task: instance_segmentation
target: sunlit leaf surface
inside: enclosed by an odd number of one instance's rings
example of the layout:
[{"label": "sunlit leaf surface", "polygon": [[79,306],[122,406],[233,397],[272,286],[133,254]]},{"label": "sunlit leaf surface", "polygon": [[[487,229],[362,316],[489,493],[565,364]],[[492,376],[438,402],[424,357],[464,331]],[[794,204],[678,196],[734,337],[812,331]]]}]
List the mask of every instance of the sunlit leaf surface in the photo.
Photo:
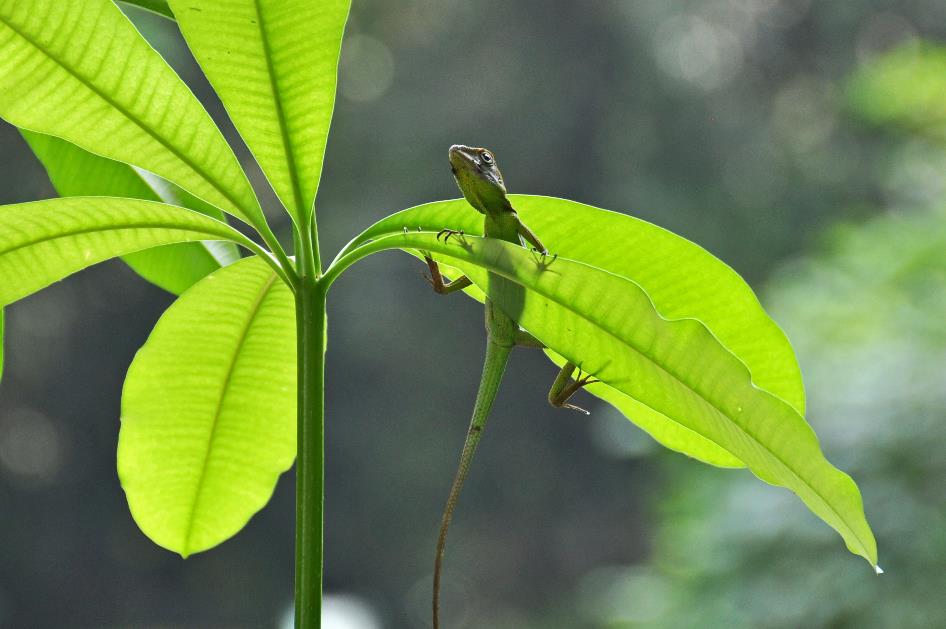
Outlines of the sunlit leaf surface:
[{"label": "sunlit leaf surface", "polygon": [[[788,401],[802,413],[804,409],[804,387],[794,353],[784,334],[765,312],[749,287],[736,272],[696,244],[654,225],[632,217],[557,198],[523,195],[510,195],[521,216],[554,254],[583,262],[634,281],[646,291],[660,314],[669,319],[695,318],[703,322],[724,345],[747,365],[755,384]],[[727,467],[740,467],[744,464],[732,454],[651,408],[646,408],[610,386],[589,387],[589,391],[614,405],[663,445],[709,463]],[[355,239],[349,248],[379,236],[407,230],[453,228],[472,234],[482,234],[482,219],[463,199],[426,204],[400,212],[380,221]],[[467,291],[482,301],[483,293],[474,287]]]},{"label": "sunlit leaf surface", "polygon": [[142,37],[111,0],[0,0],[0,116],[19,127],[60,137],[94,153],[141,167],[177,184],[206,201],[257,225],[264,221],[257,200],[235,156],[206,111],[173,70]]},{"label": "sunlit leaf surface", "polygon": [[[805,405],[802,377],[790,344],[782,331],[764,311],[752,290],[733,269],[699,246],[665,229],[633,217],[558,198],[529,195],[510,195],[510,199],[523,220],[541,239],[551,253],[586,263],[630,279],[645,289],[660,314],[668,319],[695,318],[703,322],[725,346],[747,364],[757,385],[784,399],[803,413]],[[427,204],[399,212],[377,223],[355,239],[353,245],[386,233],[400,232],[404,229],[461,229],[470,234],[482,234],[483,219],[462,199]]]},{"label": "sunlit leaf surface", "polygon": [[150,201],[104,197],[70,197],[3,206],[0,210],[0,306],[11,303],[77,271],[107,259],[169,243],[210,240],[222,240],[251,245],[244,236],[224,223],[187,209]]},{"label": "sunlit leaf surface", "polygon": [[295,455],[296,379],[294,302],[289,290],[259,258],[251,257],[208,275],[180,298],[165,312],[131,365],[124,386],[117,469],[133,516],[143,532],[158,544],[185,556],[213,547],[236,533],[269,499],[279,475],[291,466]]},{"label": "sunlit leaf surface", "polygon": [[274,189],[299,226],[304,224],[312,209],[322,167],[323,156],[334,104],[339,50],[351,0],[171,0],[170,4],[188,44]]}]

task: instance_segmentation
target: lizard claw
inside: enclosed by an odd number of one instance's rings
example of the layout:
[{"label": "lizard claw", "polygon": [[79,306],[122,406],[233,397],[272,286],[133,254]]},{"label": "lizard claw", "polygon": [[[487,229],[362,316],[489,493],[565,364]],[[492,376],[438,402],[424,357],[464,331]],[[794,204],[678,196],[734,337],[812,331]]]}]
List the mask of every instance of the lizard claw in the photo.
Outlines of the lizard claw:
[{"label": "lizard claw", "polygon": [[579,366],[578,371],[578,377],[576,383],[581,387],[600,382],[600,380],[593,378],[591,374],[584,374]]},{"label": "lizard claw", "polygon": [[439,241],[442,235],[443,241],[446,244],[450,237],[456,235],[463,236],[465,231],[461,230],[447,229],[443,229],[438,232],[436,239]]},{"label": "lizard claw", "polygon": [[581,413],[587,416],[590,416],[590,411],[572,404],[568,403],[563,403],[562,407],[567,409],[576,411]]}]

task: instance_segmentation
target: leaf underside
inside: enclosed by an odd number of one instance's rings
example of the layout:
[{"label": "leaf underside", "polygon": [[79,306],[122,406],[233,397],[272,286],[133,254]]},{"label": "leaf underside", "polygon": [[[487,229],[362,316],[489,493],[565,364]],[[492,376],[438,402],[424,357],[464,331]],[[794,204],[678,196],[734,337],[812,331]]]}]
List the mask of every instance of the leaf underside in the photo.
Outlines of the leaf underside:
[{"label": "leaf underside", "polygon": [[141,530],[159,545],[185,556],[213,547],[235,534],[269,500],[279,475],[290,467],[295,457],[296,384],[294,303],[290,291],[258,257],[251,257],[208,275],[181,297],[165,312],[131,365],[124,385],[117,469],[134,518]]},{"label": "leaf underside", "polygon": [[[552,254],[580,261],[632,280],[645,290],[662,316],[669,319],[694,318],[703,322],[723,344],[749,366],[755,384],[782,398],[804,415],[805,399],[802,378],[793,350],[784,333],[763,309],[753,291],[733,269],[696,244],[663,228],[630,216],[559,198],[531,195],[510,195],[511,202],[525,223],[539,235]],[[377,223],[356,238],[353,245],[384,235],[404,230],[453,228],[477,235],[482,235],[482,217],[471,210],[466,200],[458,199],[426,204],[396,213]]]},{"label": "leaf underside", "polygon": [[[577,260],[634,281],[645,290],[662,316],[668,319],[694,318],[703,322],[725,346],[748,366],[754,383],[804,411],[804,388],[794,353],[784,334],[765,312],[750,288],[735,271],[695,244],[662,228],[632,217],[557,198],[512,194],[511,199],[526,224],[536,231],[553,254]],[[589,392],[611,403],[664,446],[713,465],[725,467],[744,467],[744,463],[736,456],[676,422],[633,400],[613,387],[599,385],[588,387]],[[387,234],[443,226],[473,234],[482,233],[482,220],[463,199],[421,205],[389,216],[359,235],[348,248]],[[466,291],[482,302],[484,293],[474,286]],[[554,363],[563,363],[553,352],[548,352]]]}]

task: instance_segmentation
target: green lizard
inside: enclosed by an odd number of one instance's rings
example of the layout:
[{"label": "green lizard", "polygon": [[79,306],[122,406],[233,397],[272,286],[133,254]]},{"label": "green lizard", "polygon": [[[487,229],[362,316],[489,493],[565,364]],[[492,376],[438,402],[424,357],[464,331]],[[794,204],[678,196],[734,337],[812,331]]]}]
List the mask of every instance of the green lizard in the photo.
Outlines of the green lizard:
[{"label": "green lizard", "polygon": [[[457,501],[485,426],[512,348],[517,345],[541,348],[545,347],[539,340],[520,328],[514,318],[516,313],[501,310],[488,296],[499,291],[522,291],[521,287],[490,273],[485,305],[487,340],[485,362],[471,421],[463,448],[457,472],[443,513],[436,551],[433,590],[433,627],[439,629],[439,599],[442,563],[447,533]],[[509,201],[503,179],[492,153],[486,149],[455,145],[449,148],[449,159],[454,177],[469,204],[485,216],[484,236],[522,245],[526,242],[542,255],[547,255],[547,250],[538,238],[521,220]],[[588,414],[585,410],[568,403],[568,399],[581,388],[595,381],[579,371],[577,380],[571,378],[576,369],[575,364],[569,363],[562,368],[547,397],[553,406],[572,409]],[[437,293],[446,294],[468,287],[473,283],[465,275],[446,283],[435,260],[425,256],[431,275],[427,278]],[[452,230],[444,230],[439,233],[446,239],[462,233]]]}]

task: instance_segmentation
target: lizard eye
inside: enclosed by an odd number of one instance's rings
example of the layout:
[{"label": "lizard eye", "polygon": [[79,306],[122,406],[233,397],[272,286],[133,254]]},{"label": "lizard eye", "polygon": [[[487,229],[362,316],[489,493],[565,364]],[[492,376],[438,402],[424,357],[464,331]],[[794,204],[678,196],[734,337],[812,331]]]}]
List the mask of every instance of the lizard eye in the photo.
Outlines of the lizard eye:
[{"label": "lizard eye", "polygon": [[484,164],[490,165],[493,163],[493,159],[492,155],[488,152],[484,151],[481,155],[481,158]]}]

